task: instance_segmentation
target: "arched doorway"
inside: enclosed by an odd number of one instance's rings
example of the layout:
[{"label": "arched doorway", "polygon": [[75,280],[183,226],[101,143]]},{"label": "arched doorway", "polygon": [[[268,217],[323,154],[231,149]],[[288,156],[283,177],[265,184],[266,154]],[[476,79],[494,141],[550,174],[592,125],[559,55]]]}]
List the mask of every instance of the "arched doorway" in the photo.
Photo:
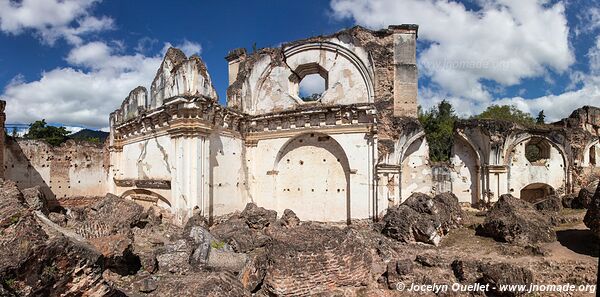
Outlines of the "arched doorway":
[{"label": "arched doorway", "polygon": [[521,189],[520,194],[521,199],[531,203],[535,203],[539,201],[544,199],[546,196],[555,194],[554,188],[547,184],[541,183],[532,183]]},{"label": "arched doorway", "polygon": [[279,152],[275,166],[276,177],[275,179],[276,207],[279,214],[286,208],[293,210],[301,220],[328,221],[348,221],[350,217],[349,163],[343,148],[332,138],[326,134],[316,133],[307,133],[296,137],[287,142]]}]

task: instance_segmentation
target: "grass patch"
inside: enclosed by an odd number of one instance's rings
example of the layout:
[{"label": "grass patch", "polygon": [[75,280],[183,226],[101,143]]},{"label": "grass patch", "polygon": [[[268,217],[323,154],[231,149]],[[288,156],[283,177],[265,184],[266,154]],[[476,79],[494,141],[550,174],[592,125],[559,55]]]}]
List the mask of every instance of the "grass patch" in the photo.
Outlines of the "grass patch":
[{"label": "grass patch", "polygon": [[224,248],[225,246],[225,242],[219,241],[213,241],[215,240],[211,241],[211,247],[215,249],[220,250]]}]

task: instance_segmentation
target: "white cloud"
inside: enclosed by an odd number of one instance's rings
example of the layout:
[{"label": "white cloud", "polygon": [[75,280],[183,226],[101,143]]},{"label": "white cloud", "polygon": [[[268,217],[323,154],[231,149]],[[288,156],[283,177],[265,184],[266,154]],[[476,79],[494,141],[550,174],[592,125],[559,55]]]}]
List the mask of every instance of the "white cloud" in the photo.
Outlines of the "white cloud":
[{"label": "white cloud", "polygon": [[185,53],[185,55],[189,57],[195,54],[200,55],[202,51],[202,48],[200,44],[195,42],[190,41],[186,39],[184,39],[184,41],[174,46],[169,42],[165,43],[162,50],[163,55],[167,51],[169,47],[173,47],[177,48],[181,50]]},{"label": "white cloud", "polygon": [[302,80],[299,85],[299,91],[301,96],[309,96],[313,94],[322,94],[325,90],[325,79],[318,74],[311,74],[305,76]]},{"label": "white cloud", "polygon": [[[523,111],[528,112],[535,116],[540,110],[544,110],[546,116],[547,122],[557,121],[570,115],[572,111],[585,105],[589,105],[598,106],[600,102],[600,37],[597,37],[595,44],[589,49],[588,53],[590,73],[586,74],[579,72],[574,73],[576,82],[583,84],[578,88],[571,86],[565,92],[554,95],[548,95],[535,98],[511,97],[502,98],[494,100],[492,104],[501,104],[514,105]],[[460,116],[467,117],[479,113],[485,109],[487,105],[453,96],[440,90],[434,90],[426,88],[421,88],[419,92],[421,103],[424,108],[430,108],[443,99],[450,101]]]},{"label": "white cloud", "polygon": [[[113,52],[107,44],[102,42],[92,42],[73,48],[65,60],[75,67],[66,67],[58,68],[42,73],[40,81],[24,82],[20,76],[14,79],[5,89],[0,99],[7,101],[6,113],[8,123],[27,123],[44,118],[48,122],[54,122],[72,126],[83,126],[97,128],[107,127],[109,113],[118,108],[131,89],[139,85],[146,86],[150,84],[161,61],[161,56],[145,56],[140,54],[128,55],[121,55]],[[81,69],[76,66],[87,68]]]},{"label": "white cloud", "polygon": [[482,83],[483,80],[492,80],[503,86],[518,85],[522,79],[543,76],[550,70],[558,72],[566,71],[575,60],[568,42],[568,29],[563,3],[550,4],[545,1],[492,0],[488,1],[479,1],[481,8],[476,11],[466,9],[461,3],[438,0],[373,0],[333,0],[330,5],[336,18],[352,18],[356,23],[372,28],[386,27],[391,24],[414,23],[419,24],[419,39],[429,41],[430,45],[423,50],[418,58],[421,73],[430,77],[434,83],[450,95],[472,101],[476,104],[489,103],[492,99],[491,94]]},{"label": "white cloud", "polygon": [[[0,95],[0,99],[7,101],[6,111],[8,123],[30,123],[42,118],[51,123],[61,123],[74,132],[81,127],[108,129],[108,115],[117,108],[132,89],[140,85],[148,87],[151,83],[162,60],[160,55],[146,54],[153,51],[149,48],[157,41],[153,39],[141,40],[133,54],[124,54],[126,47],[123,41],[87,41],[89,33],[99,32],[114,28],[114,20],[106,16],[94,16],[90,12],[94,5],[102,0],[24,0],[20,1],[0,0],[0,32],[13,35],[30,33],[40,38],[43,43],[52,45],[56,40],[63,38],[73,47],[64,59],[68,65],[42,72],[40,80],[26,82],[22,75],[16,75],[5,87]],[[184,39],[182,43],[175,45],[189,55],[202,53],[201,44]],[[172,43],[165,43],[165,51]]]},{"label": "white cloud", "polygon": [[88,14],[93,5],[102,0],[24,0],[20,1],[4,0],[0,0],[0,30],[6,33],[17,35],[27,31],[31,30],[46,43],[52,44],[61,37],[72,44],[78,44],[82,42],[82,37],[86,34],[112,29],[114,25],[113,19],[105,16],[99,18]]}]

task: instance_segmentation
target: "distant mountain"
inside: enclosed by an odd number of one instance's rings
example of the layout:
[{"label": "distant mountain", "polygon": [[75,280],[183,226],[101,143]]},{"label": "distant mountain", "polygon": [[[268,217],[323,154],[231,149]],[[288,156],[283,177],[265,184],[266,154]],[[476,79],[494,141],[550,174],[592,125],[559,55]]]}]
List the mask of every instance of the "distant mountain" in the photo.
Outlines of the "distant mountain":
[{"label": "distant mountain", "polygon": [[88,140],[96,138],[98,139],[100,143],[103,143],[109,135],[109,134],[110,133],[101,131],[88,129],[84,129],[69,135],[69,138],[83,140]]}]

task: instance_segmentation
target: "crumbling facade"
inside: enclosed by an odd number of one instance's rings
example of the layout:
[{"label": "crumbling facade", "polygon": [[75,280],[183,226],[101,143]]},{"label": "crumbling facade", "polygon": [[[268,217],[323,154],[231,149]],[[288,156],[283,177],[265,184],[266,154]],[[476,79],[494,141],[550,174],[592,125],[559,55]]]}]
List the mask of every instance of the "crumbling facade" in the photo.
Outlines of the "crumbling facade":
[{"label": "crumbling facade", "polygon": [[[111,131],[110,146],[110,192],[132,199],[171,208],[182,221],[196,209],[209,216],[218,215],[241,209],[249,201],[281,211],[287,208],[293,209],[302,219],[326,221],[345,221],[350,219],[375,217],[387,207],[387,201],[378,201],[376,184],[378,155],[378,122],[384,117],[416,115],[417,70],[415,49],[417,30],[416,25],[403,25],[376,32],[357,27],[329,36],[315,37],[248,54],[244,49],[233,50],[227,57],[230,71],[230,85],[227,91],[227,106],[220,106],[205,65],[198,56],[188,57],[175,48],[168,51],[149,92],[143,87],[135,88],[110,118]],[[304,101],[299,94],[299,85],[306,75],[319,74],[326,82],[326,89],[316,101]]]},{"label": "crumbling facade", "polygon": [[[72,141],[55,148],[41,141],[1,137],[2,176],[15,181],[21,189],[38,185],[48,198],[58,200],[97,197],[109,192],[145,205],[157,205],[170,209],[181,223],[196,211],[210,217],[241,210],[249,201],[276,210],[293,209],[302,220],[345,221],[380,217],[391,206],[397,205],[416,192],[435,194],[449,191],[455,194],[461,203],[474,205],[496,201],[503,193],[533,202],[551,194],[569,194],[598,181],[600,174],[600,109],[588,106],[575,110],[570,117],[556,123],[529,127],[497,120],[462,120],[456,123],[451,161],[443,164],[430,163],[426,134],[417,119],[416,25],[401,25],[378,31],[356,27],[328,36],[314,37],[248,53],[243,49],[232,50],[227,56],[229,75],[226,106],[220,105],[205,64],[198,56],[186,57],[179,49],[169,49],[148,91],[143,86],[133,89],[118,109],[110,115],[110,137],[105,147]],[[310,99],[300,97],[300,84],[309,75],[319,75],[325,82],[325,91]],[[0,120],[4,124],[3,111]]]},{"label": "crumbling facade", "polygon": [[[319,36],[259,50],[251,54],[242,49],[233,50],[226,57],[229,69],[229,85],[226,106],[220,105],[205,65],[198,56],[186,57],[179,49],[169,49],[149,91],[142,87],[135,88],[110,118],[111,135],[108,191],[147,205],[154,204],[170,208],[182,222],[196,210],[210,217],[242,209],[249,201],[282,212],[285,208],[293,209],[302,220],[345,221],[377,217],[415,192],[436,193],[451,191],[465,204],[496,201],[501,194],[509,193],[533,200],[552,193],[571,193],[581,182],[580,178],[590,176],[600,164],[600,147],[598,143],[598,109],[590,107],[562,122],[533,129],[499,121],[461,121],[456,128],[451,164],[433,164],[429,161],[426,135],[416,118],[417,110],[416,25],[401,25],[378,31],[356,27],[328,36]],[[325,82],[325,90],[315,101],[300,98],[299,85],[307,75],[319,75]],[[526,155],[533,145],[540,158],[530,161]]]}]

